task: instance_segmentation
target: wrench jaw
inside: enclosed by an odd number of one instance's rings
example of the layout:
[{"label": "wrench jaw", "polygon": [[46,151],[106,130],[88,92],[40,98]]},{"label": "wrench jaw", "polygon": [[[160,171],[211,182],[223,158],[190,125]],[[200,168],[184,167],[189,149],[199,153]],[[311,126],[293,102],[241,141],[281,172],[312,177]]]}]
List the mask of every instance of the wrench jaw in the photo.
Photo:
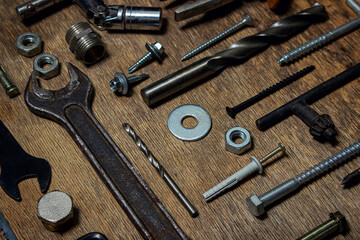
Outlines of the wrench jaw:
[{"label": "wrench jaw", "polygon": [[56,90],[48,90],[41,87],[39,80],[33,72],[30,77],[24,95],[26,104],[32,112],[44,118],[48,118],[61,124],[68,123],[64,114],[64,109],[71,105],[78,105],[90,111],[94,90],[88,77],[76,67],[70,63],[66,63],[70,77],[70,81],[64,88]]}]

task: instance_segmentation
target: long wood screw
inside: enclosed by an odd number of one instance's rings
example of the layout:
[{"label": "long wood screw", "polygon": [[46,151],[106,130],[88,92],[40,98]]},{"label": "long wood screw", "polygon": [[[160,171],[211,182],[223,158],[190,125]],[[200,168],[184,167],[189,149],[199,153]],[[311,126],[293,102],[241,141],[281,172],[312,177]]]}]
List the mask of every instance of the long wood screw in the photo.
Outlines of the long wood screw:
[{"label": "long wood screw", "polygon": [[228,36],[234,33],[238,30],[245,26],[252,26],[253,22],[251,18],[248,14],[244,14],[243,20],[221,33],[209,40],[193,50],[184,55],[181,59],[181,61],[184,61],[189,59],[207,49],[224,39]]},{"label": "long wood screw", "polygon": [[329,214],[330,219],[301,237],[296,239],[297,240],[319,240],[324,239],[331,235],[335,233],[341,233],[345,231],[347,227],[347,223],[345,218],[338,210],[337,212]]},{"label": "long wood screw", "polygon": [[20,93],[19,89],[15,86],[7,75],[5,71],[4,70],[0,64],[0,82],[2,86],[5,90],[7,95],[11,98],[15,97],[16,96]]}]

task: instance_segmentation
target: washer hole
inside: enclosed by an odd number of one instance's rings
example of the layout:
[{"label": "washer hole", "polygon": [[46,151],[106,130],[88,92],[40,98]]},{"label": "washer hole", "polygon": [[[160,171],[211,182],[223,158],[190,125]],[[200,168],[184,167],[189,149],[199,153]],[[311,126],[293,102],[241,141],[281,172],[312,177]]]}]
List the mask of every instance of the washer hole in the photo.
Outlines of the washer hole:
[{"label": "washer hole", "polygon": [[235,143],[235,144],[239,144],[243,143],[246,139],[246,135],[242,132],[238,131],[235,131],[231,133],[230,136],[231,141]]},{"label": "washer hole", "polygon": [[54,63],[53,59],[49,57],[43,57],[45,58],[41,58],[38,62],[38,66],[43,69],[47,69],[51,67]]},{"label": "washer hole", "polygon": [[195,128],[198,124],[198,122],[196,118],[192,116],[185,116],[182,120],[182,122],[181,120],[183,126],[186,128],[190,129]]},{"label": "washer hole", "polygon": [[32,36],[25,36],[23,40],[22,39],[22,44],[27,47],[29,47],[35,44],[35,38]]}]

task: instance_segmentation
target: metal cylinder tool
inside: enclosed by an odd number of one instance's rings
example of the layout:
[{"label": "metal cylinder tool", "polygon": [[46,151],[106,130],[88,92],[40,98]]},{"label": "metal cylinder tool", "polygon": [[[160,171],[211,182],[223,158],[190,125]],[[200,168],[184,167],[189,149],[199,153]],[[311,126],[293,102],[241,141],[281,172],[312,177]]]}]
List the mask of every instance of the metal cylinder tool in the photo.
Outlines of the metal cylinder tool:
[{"label": "metal cylinder tool", "polygon": [[270,28],[256,34],[242,39],[232,44],[229,48],[210,57],[206,57],[148,86],[141,90],[141,94],[143,99],[148,106],[152,106],[157,103],[186,88],[193,84],[222,71],[227,67],[239,62],[244,61],[254,55],[264,50],[268,47],[273,44],[279,43],[304,30],[313,23],[323,21],[327,18],[327,14],[323,5],[319,4],[315,4],[314,6],[298,13],[281,19],[275,23]]}]

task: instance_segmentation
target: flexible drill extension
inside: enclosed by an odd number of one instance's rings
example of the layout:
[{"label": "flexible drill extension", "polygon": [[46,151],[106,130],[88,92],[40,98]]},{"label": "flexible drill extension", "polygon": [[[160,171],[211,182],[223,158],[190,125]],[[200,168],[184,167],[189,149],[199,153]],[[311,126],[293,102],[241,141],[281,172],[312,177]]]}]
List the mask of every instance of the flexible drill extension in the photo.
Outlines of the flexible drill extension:
[{"label": "flexible drill extension", "polygon": [[207,57],[184,68],[142,89],[141,92],[143,98],[147,105],[150,106],[202,79],[214,74],[239,61],[247,59],[257,53],[261,52],[272,44],[275,44],[283,41],[309,27],[312,23],[322,21],[327,18],[327,14],[323,5],[316,3],[314,6],[298,13],[284,18],[273,24],[270,28],[248,37],[246,37],[232,44],[229,48],[210,57]]}]

